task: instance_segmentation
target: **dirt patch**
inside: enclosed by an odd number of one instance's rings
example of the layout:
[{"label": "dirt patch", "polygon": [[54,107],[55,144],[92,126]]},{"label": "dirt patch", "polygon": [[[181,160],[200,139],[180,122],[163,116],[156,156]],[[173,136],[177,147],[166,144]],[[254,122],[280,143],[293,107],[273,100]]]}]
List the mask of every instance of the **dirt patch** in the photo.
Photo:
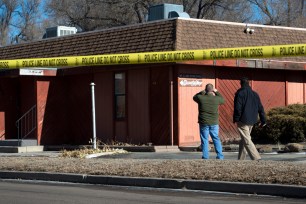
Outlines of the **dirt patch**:
[{"label": "dirt patch", "polygon": [[168,178],[181,179],[207,180],[220,181],[243,182],[257,183],[278,184],[301,185],[306,186],[306,164],[299,164],[290,162],[268,161],[256,161],[210,160],[202,160],[198,159],[192,160],[168,160],[126,159],[107,159],[103,158],[89,159],[40,157],[1,157],[0,160],[1,165],[0,170],[23,171],[55,172],[84,174],[97,175],[108,175],[121,176],[142,177]]}]

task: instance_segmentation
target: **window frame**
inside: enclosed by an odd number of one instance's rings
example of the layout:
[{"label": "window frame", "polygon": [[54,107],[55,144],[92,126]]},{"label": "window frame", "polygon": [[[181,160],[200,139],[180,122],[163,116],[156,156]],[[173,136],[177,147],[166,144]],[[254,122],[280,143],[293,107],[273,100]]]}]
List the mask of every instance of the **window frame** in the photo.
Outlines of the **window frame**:
[{"label": "window frame", "polygon": [[[114,88],[113,94],[114,92],[114,119],[117,121],[122,121],[126,120],[127,116],[127,73],[124,71],[117,71],[119,72],[115,72],[113,77],[114,81],[113,90]],[[117,88],[116,85],[117,85],[116,80],[116,75],[118,75],[119,74],[123,74],[124,78],[124,92],[116,93]],[[124,107],[124,115],[122,117],[118,117],[119,113],[118,108],[118,102],[120,97],[124,97],[124,103],[122,107]]]}]

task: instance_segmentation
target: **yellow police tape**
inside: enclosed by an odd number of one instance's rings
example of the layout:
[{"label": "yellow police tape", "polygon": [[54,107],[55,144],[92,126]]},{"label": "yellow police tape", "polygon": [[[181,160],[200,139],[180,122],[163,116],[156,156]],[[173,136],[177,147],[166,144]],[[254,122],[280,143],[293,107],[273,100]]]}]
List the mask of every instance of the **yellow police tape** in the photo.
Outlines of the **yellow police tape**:
[{"label": "yellow police tape", "polygon": [[154,52],[141,53],[119,54],[92,55],[90,56],[71,56],[65,57],[43,58],[24,59],[6,60],[0,60],[0,68],[6,68],[4,69],[13,68],[38,67],[54,67],[77,66],[113,65],[126,64],[162,63],[169,62],[176,62],[200,60],[217,60],[247,58],[262,58],[283,57],[302,56],[306,56],[306,44],[292,44],[290,45],[260,46],[252,47],[247,47],[212,49],[176,51]]}]

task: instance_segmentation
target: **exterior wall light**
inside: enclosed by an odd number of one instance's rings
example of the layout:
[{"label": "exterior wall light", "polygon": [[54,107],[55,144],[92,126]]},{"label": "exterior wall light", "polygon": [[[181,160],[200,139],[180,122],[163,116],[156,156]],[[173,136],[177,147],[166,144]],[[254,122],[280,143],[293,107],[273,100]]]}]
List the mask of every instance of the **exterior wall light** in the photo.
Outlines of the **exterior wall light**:
[{"label": "exterior wall light", "polygon": [[247,34],[252,34],[256,31],[255,30],[250,28],[251,27],[246,26],[245,30],[243,31]]}]

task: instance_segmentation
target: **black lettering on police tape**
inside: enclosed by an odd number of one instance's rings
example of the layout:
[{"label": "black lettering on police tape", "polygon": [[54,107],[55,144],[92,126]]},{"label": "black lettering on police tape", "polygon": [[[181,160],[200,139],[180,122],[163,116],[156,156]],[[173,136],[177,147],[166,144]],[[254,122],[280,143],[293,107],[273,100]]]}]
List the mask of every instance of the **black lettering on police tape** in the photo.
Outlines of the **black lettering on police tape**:
[{"label": "black lettering on police tape", "polygon": [[36,66],[40,67],[43,66],[43,61],[39,59],[40,60],[36,60]]},{"label": "black lettering on police tape", "polygon": [[42,60],[43,66],[49,66],[48,60],[47,59],[44,59]]},{"label": "black lettering on police tape", "polygon": [[158,55],[158,61],[161,62],[167,61],[167,57],[165,53],[161,53],[159,54]]},{"label": "black lettering on police tape", "polygon": [[250,49],[249,54],[250,57],[263,57],[263,48],[252,48],[254,49]]},{"label": "black lettering on police tape", "polygon": [[249,49],[241,49],[240,52],[240,57],[244,58],[248,58],[249,56]]},{"label": "black lettering on police tape", "polygon": [[99,64],[103,64],[103,57],[83,57],[81,63],[82,61],[82,65],[92,65]]},{"label": "black lettering on police tape", "polygon": [[210,52],[210,58],[213,59],[224,59],[224,50],[214,50]]},{"label": "black lettering on police tape", "polygon": [[163,53],[159,53],[145,54],[144,57],[144,62],[146,63],[163,62],[177,61],[186,60],[193,60],[195,59],[195,55],[193,51],[189,51],[191,52],[179,52],[173,53],[169,52]]},{"label": "black lettering on police tape", "polygon": [[56,65],[59,66],[67,66],[68,64],[68,59],[66,58],[62,58],[60,59],[56,59]]},{"label": "black lettering on police tape", "polygon": [[181,53],[180,52],[178,53],[174,53],[173,57],[174,61],[181,60]]},{"label": "black lettering on police tape", "polygon": [[295,46],[295,51],[296,55],[305,55],[306,53],[306,46],[297,46],[296,48]]},{"label": "black lettering on police tape", "polygon": [[109,57],[110,61],[111,64],[115,64],[117,61],[117,56],[111,56]]},{"label": "black lettering on police tape", "polygon": [[182,52],[182,58],[180,59],[185,60],[194,60],[194,52]]},{"label": "black lettering on police tape", "polygon": [[33,67],[34,65],[34,61],[32,60],[25,60],[23,61],[22,62],[22,67]]},{"label": "black lettering on police tape", "polygon": [[144,58],[144,62],[150,63],[151,62],[157,62],[158,60],[157,54],[155,53],[151,54],[145,54]]},{"label": "black lettering on police tape", "polygon": [[94,59],[94,62],[92,63],[97,64],[103,64],[103,57],[94,57],[93,61]]},{"label": "black lettering on police tape", "polygon": [[288,47],[280,47],[280,55],[283,56],[301,55],[304,55],[306,50],[305,47],[306,46],[299,46],[293,47],[295,46],[292,46]]},{"label": "black lettering on police tape", "polygon": [[82,64],[85,65],[93,65],[94,63],[94,57],[85,57],[83,58],[82,59]]},{"label": "black lettering on police tape", "polygon": [[173,61],[173,53],[169,52],[167,54],[166,52],[166,57],[167,61]]},{"label": "black lettering on police tape", "polygon": [[28,63],[27,61],[22,61],[22,67],[26,67]]},{"label": "black lettering on police tape", "polygon": [[125,64],[130,63],[129,55],[125,55],[123,56],[118,56],[118,62],[117,60],[118,64]]},{"label": "black lettering on police tape", "polygon": [[48,60],[49,66],[55,66],[56,64],[55,59],[50,59]]},{"label": "black lettering on police tape", "polygon": [[226,50],[225,53],[225,58],[233,58],[234,54],[234,50],[230,49],[232,50]]},{"label": "black lettering on police tape", "polygon": [[9,68],[9,62],[5,61],[4,62],[0,62],[0,68]]},{"label": "black lettering on police tape", "polygon": [[28,67],[34,67],[35,65],[35,61],[33,60],[29,60],[25,61],[25,66]]}]

